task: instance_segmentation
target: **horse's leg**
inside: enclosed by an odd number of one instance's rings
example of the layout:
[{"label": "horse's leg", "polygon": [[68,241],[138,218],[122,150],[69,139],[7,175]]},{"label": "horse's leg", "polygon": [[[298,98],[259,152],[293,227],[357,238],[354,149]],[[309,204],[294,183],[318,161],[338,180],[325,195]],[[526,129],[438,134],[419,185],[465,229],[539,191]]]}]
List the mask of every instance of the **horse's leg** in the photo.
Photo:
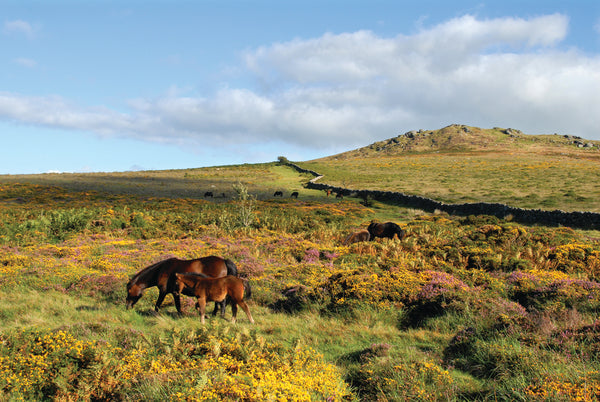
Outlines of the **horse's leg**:
[{"label": "horse's leg", "polygon": [[206,299],[204,298],[198,298],[197,305],[198,310],[201,318],[201,323],[204,324],[205,324],[205,317]]},{"label": "horse's leg", "polygon": [[237,310],[237,304],[234,299],[231,303],[232,311],[232,317],[231,322],[234,323],[236,322]]},{"label": "horse's leg", "polygon": [[166,292],[162,290],[159,290],[159,295],[155,305],[155,312],[159,312],[159,309],[166,295]]},{"label": "horse's leg", "polygon": [[221,315],[223,315],[224,307],[222,302],[215,302],[214,307],[214,309],[212,315],[215,316],[216,316],[218,311],[221,310]]},{"label": "horse's leg", "polygon": [[225,312],[228,300],[228,297],[227,297],[221,302],[215,302],[215,308],[214,315],[216,315],[217,305],[219,306],[220,310],[220,314],[221,318],[224,318],[225,316]]},{"label": "horse's leg", "polygon": [[254,321],[252,317],[249,309],[247,305],[244,301],[240,301],[239,304],[240,306],[244,311],[248,317],[249,321],[253,324],[254,324]]},{"label": "horse's leg", "polygon": [[181,299],[179,294],[177,293],[172,293],[176,308],[178,313],[180,314],[182,313],[181,306]]}]

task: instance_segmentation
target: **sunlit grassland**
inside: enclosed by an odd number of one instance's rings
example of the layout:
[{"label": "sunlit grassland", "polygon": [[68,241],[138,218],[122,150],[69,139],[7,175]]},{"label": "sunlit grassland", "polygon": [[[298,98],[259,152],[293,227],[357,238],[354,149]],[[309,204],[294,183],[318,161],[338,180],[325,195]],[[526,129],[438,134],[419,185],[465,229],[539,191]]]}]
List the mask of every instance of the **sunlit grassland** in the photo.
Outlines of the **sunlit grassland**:
[{"label": "sunlit grassland", "polygon": [[486,202],[507,204],[514,207],[587,211],[600,212],[600,205],[597,201],[600,196],[600,155],[597,151],[561,152],[549,147],[536,152],[502,151],[489,151],[420,153],[352,159],[329,159],[299,163],[303,167],[319,172],[325,176],[320,182],[352,189],[395,191],[427,197],[447,203]]},{"label": "sunlit grassland", "polygon": [[281,166],[276,163],[264,163],[176,170],[97,173],[55,173],[28,175],[0,175],[0,182],[11,183],[28,183],[55,186],[81,192],[89,191],[106,192],[113,194],[130,194],[153,197],[180,198],[189,198],[202,199],[207,192],[213,192],[212,201],[228,201],[236,196],[233,185],[237,183],[243,184],[253,196],[259,199],[271,199],[275,190],[284,191],[287,198],[292,191],[299,191],[302,196],[315,196],[315,192],[303,188],[302,184],[313,177],[309,175],[299,175],[285,166]]},{"label": "sunlit grassland", "polygon": [[[0,399],[125,400],[365,400],[592,400],[600,398],[600,325],[597,319],[600,306],[600,233],[562,228],[530,227],[490,217],[431,215],[379,203],[370,208],[353,199],[338,200],[300,187],[309,176],[298,175],[291,169],[273,164],[242,174],[243,166],[221,174],[218,190],[230,194],[227,199],[207,200],[201,199],[211,176],[193,178],[215,168],[176,172],[174,186],[198,180],[194,196],[184,197],[168,190],[171,172],[164,172],[165,180],[143,180],[127,194],[127,187],[137,181],[127,175],[99,188],[94,178],[76,191],[72,175],[60,176],[64,183],[16,184],[18,177],[0,183],[0,314]],[[153,313],[157,290],[148,291],[133,310],[124,310],[125,285],[131,275],[151,263],[170,257],[191,258],[214,254],[232,259],[253,287],[249,305],[257,324],[251,325],[241,312],[236,325],[212,316],[201,326],[191,298],[184,298],[184,316],[178,316],[169,295],[159,316]],[[409,233],[405,239],[381,240],[344,246],[340,243],[349,231],[366,227],[372,218],[395,220]],[[241,182],[260,199],[248,205],[234,199],[233,185]],[[272,199],[273,190],[301,191],[300,199]]]}]

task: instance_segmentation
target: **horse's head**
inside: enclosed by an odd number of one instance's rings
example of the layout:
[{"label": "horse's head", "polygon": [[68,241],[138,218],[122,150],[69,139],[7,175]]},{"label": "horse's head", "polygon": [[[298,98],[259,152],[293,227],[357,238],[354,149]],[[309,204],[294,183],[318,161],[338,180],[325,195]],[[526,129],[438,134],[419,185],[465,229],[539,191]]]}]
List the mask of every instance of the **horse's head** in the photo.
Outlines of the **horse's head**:
[{"label": "horse's head", "polygon": [[182,293],[186,288],[194,288],[194,277],[206,278],[210,277],[202,273],[196,274],[187,274],[175,273],[176,280],[174,288],[176,289],[174,293],[178,295]]},{"label": "horse's head", "polygon": [[142,296],[143,292],[144,289],[138,284],[136,283],[130,282],[127,285],[126,309],[132,308],[136,303]]}]

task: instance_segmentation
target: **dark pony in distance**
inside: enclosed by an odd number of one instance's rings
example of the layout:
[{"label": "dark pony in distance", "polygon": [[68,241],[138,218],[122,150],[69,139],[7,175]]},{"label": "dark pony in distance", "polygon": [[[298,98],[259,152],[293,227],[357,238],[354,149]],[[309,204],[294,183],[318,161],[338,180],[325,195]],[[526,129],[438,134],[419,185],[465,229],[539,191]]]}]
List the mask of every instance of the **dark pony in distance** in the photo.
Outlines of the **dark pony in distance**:
[{"label": "dark pony in distance", "polygon": [[244,299],[245,293],[249,298],[251,293],[248,281],[231,275],[218,278],[208,278],[201,275],[186,273],[176,273],[176,292],[188,295],[194,295],[197,299],[196,307],[200,315],[202,324],[205,324],[205,311],[206,303],[210,301],[222,302],[229,298],[232,305],[232,323],[236,323],[237,309],[238,304],[243,309],[251,323],[255,322]]},{"label": "dark pony in distance", "polygon": [[[172,293],[177,311],[181,313],[180,295],[176,290],[176,273],[198,273],[214,278],[223,277],[228,275],[237,276],[237,268],[233,261],[216,256],[208,256],[190,260],[183,260],[176,258],[170,258],[151,265],[143,269],[133,276],[127,285],[127,291],[126,306],[128,309],[133,307],[142,296],[145,289],[156,286],[159,290],[159,295],[154,308],[157,313],[165,297],[168,293]],[[225,302],[220,305],[224,314]],[[215,315],[217,310],[217,306],[215,306]]]},{"label": "dark pony in distance", "polygon": [[377,237],[393,239],[396,234],[399,239],[403,239],[406,235],[405,231],[400,228],[400,226],[393,222],[379,223],[372,221],[367,229],[370,235],[372,241]]}]

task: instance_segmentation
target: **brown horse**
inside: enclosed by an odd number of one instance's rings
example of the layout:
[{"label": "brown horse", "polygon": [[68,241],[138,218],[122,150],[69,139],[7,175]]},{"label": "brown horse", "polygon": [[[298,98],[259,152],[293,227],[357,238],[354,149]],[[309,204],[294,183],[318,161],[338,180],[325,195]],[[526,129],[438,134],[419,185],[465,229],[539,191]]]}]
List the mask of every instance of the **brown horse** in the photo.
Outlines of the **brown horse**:
[{"label": "brown horse", "polygon": [[[165,297],[168,293],[172,293],[177,311],[181,313],[180,295],[176,291],[175,283],[176,281],[175,273],[183,273],[187,272],[200,273],[212,277],[223,277],[227,275],[237,275],[237,266],[230,260],[215,256],[208,256],[191,260],[181,260],[177,258],[170,258],[151,265],[143,269],[133,276],[127,285],[127,292],[126,305],[128,309],[133,307],[142,296],[145,289],[152,287],[157,286],[159,290],[159,295],[154,308],[157,313]],[[220,305],[222,309],[222,314],[224,314],[225,302]],[[217,310],[217,306],[215,306],[215,315]]]},{"label": "brown horse", "polygon": [[250,291],[248,282],[238,277],[229,275],[224,277],[216,278],[207,278],[200,275],[176,273],[176,281],[177,291],[186,295],[193,294],[197,299],[196,307],[200,315],[202,324],[205,324],[205,311],[206,303],[210,301],[220,302],[224,301],[228,296],[232,301],[232,323],[236,323],[237,304],[243,309],[251,323],[255,323],[244,299],[245,292],[249,297]]},{"label": "brown horse", "polygon": [[404,231],[400,228],[400,226],[393,222],[379,223],[372,221],[367,229],[370,234],[372,240],[374,240],[376,237],[393,239],[396,234],[399,239],[403,239],[406,235]]},{"label": "brown horse", "polygon": [[357,232],[352,233],[346,237],[347,238],[343,241],[343,245],[347,245],[353,243],[367,241],[371,240],[370,239],[370,234],[368,230],[364,229]]}]

